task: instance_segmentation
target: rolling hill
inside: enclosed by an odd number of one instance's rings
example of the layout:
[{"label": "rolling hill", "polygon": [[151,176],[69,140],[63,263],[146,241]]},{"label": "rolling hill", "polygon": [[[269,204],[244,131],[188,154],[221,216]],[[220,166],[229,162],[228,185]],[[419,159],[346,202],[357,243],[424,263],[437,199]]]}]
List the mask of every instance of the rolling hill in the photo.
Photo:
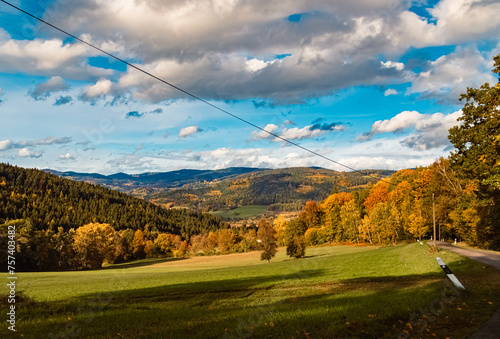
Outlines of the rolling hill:
[{"label": "rolling hill", "polygon": [[180,187],[147,196],[147,200],[155,203],[190,207],[209,211],[235,208],[239,206],[258,205],[267,205],[269,210],[278,211],[293,211],[300,210],[305,203],[310,200],[320,201],[336,191],[351,191],[376,182],[381,178],[389,176],[394,172],[377,170],[367,171],[371,176],[364,175],[359,172],[341,172],[320,168],[285,168],[287,169],[263,170],[255,171],[224,179],[210,182],[197,182],[187,183]]},{"label": "rolling hill", "polygon": [[77,228],[85,224],[93,222],[108,223],[117,230],[129,229],[147,229],[178,234],[187,239],[193,235],[228,226],[223,222],[212,215],[186,209],[178,209],[168,210],[144,200],[116,191],[96,185],[64,178],[35,169],[27,169],[0,163],[0,224],[17,219],[26,219],[38,230],[56,230],[60,227],[67,231],[71,228]]},{"label": "rolling hill", "polygon": [[104,175],[96,173],[61,172],[49,169],[44,169],[43,171],[65,178],[99,185],[139,197],[143,198],[148,195],[160,192],[166,189],[181,187],[187,184],[225,179],[247,173],[262,171],[264,169],[240,167],[231,168],[216,170],[201,170],[187,169],[165,172],[154,172],[138,174],[132,174],[118,173],[110,175]]}]

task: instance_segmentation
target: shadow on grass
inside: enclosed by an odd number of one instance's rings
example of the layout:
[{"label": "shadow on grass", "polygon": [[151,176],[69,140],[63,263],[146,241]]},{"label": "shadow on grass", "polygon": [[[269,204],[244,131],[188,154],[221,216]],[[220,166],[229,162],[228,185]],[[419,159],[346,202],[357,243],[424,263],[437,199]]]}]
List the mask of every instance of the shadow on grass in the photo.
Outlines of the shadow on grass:
[{"label": "shadow on grass", "polygon": [[[415,300],[417,289],[431,285],[439,291],[441,284],[435,282],[440,279],[438,274],[401,277],[358,278],[328,283],[308,283],[309,278],[323,276],[323,270],[304,270],[291,275],[279,275],[182,284],[93,294],[63,301],[34,304],[30,302],[29,309],[19,309],[24,319],[37,319],[31,328],[19,327],[27,336],[32,330],[41,333],[57,333],[56,337],[68,336],[110,338],[119,334],[128,337],[173,338],[258,338],[271,336],[276,337],[325,337],[384,337],[379,334],[392,330],[395,323],[409,314],[408,304],[414,309],[429,303],[425,296]],[[368,315],[377,314],[379,322],[374,323]],[[78,332],[67,333],[68,329]],[[398,333],[392,333],[395,338]]]},{"label": "shadow on grass", "polygon": [[[26,337],[40,333],[52,334],[56,337],[84,337],[107,338],[117,337],[158,338],[259,338],[267,337],[324,338],[372,338],[397,337],[411,314],[440,297],[442,290],[451,284],[442,272],[401,276],[359,277],[337,281],[323,269],[306,269],[288,274],[275,274],[254,277],[204,281],[137,289],[124,289],[119,291],[95,293],[62,301],[38,303],[31,301],[25,306],[19,305],[19,315],[23,321],[19,323],[19,330]],[[469,272],[469,277],[480,278]]]},{"label": "shadow on grass", "polygon": [[187,259],[185,258],[158,258],[154,259],[143,259],[113,264],[105,266],[97,270],[115,269],[119,269],[132,268],[148,266],[161,263],[178,261],[185,260]]}]

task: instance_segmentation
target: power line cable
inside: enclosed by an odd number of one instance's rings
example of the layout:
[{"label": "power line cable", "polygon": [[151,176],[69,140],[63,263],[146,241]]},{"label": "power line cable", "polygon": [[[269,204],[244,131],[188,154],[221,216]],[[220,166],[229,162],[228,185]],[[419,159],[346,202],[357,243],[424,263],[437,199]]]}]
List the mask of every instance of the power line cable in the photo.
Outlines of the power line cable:
[{"label": "power line cable", "polygon": [[355,172],[389,183],[391,185],[395,185],[384,179],[377,178],[370,174],[341,163],[314,151],[292,141],[282,137],[259,126],[224,109],[218,106],[213,104],[208,101],[177,86],[143,69],[96,46],[50,23],[4,0],[0,0],[2,2],[29,16],[78,41],[90,47],[95,49],[108,56],[125,64],[130,67],[135,69],[181,92],[192,98],[210,106],[215,109],[220,111],[253,127],[266,133],[280,140],[331,162]]}]

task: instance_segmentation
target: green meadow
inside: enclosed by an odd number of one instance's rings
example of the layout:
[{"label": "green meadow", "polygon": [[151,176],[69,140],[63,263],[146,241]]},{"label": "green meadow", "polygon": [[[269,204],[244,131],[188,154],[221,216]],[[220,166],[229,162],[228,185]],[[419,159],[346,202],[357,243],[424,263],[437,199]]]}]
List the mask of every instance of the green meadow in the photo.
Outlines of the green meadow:
[{"label": "green meadow", "polygon": [[[436,337],[465,338],[483,324],[500,306],[500,272],[451,252],[430,253],[428,245],[415,244],[387,247],[367,247],[339,246],[308,248],[304,259],[288,259],[282,247],[271,263],[259,261],[259,252],[220,256],[148,260],[115,265],[94,271],[17,273],[17,335],[26,338],[56,337],[129,338],[376,338]],[[435,260],[439,255],[468,289],[463,292],[456,291]],[[0,337],[9,335],[6,322],[2,321]],[[7,310],[7,304],[3,296],[2,309]]]}]

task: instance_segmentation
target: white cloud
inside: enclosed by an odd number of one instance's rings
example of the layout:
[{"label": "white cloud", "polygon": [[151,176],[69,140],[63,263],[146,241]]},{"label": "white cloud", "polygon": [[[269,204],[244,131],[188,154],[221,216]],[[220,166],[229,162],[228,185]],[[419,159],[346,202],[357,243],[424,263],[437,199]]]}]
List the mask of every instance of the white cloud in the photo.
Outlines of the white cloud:
[{"label": "white cloud", "polygon": [[445,41],[449,43],[459,43],[469,40],[479,40],[489,38],[497,38],[500,30],[500,2],[488,0],[442,0],[433,8],[428,11],[437,19],[436,28]]},{"label": "white cloud", "polygon": [[2,140],[4,141],[0,141],[0,151],[7,150],[13,148],[14,144],[11,140]]},{"label": "white cloud", "polygon": [[[142,60],[140,66],[174,84],[201,97],[221,100],[262,98],[279,103],[299,103],[311,98],[329,95],[337,89],[360,85],[384,85],[408,81],[405,65],[397,61],[386,61],[381,63],[380,59],[395,60],[410,48],[447,45],[457,42],[469,43],[488,38],[497,39],[500,26],[499,4],[494,1],[468,0],[441,0],[430,12],[434,19],[429,21],[408,10],[414,1],[364,0],[355,2],[318,0],[272,1],[201,0],[194,2],[179,0],[166,1],[154,0],[100,0],[89,2],[67,0],[47,9],[44,18],[127,60]],[[58,75],[68,78],[104,79],[112,75],[113,71],[88,66],[85,58],[98,53],[79,43],[65,43],[57,39],[25,41],[11,40],[4,31],[0,40],[0,58],[5,71]],[[151,102],[180,98],[184,95],[129,68],[117,81],[116,91],[131,91],[134,98]],[[103,88],[88,88],[88,98],[92,100],[111,91],[109,83]],[[300,12],[300,22],[290,22],[287,17]],[[417,83],[413,89],[422,92]],[[425,84],[425,72],[421,80]],[[288,55],[281,59],[277,55]]]},{"label": "white cloud", "polygon": [[86,80],[101,76],[111,75],[112,71],[90,66],[85,62],[85,58],[98,54],[96,51],[80,43],[65,43],[59,39],[55,39],[13,40],[4,30],[0,28],[0,58],[2,61],[0,64],[0,72],[11,73],[24,73],[48,76],[58,75],[66,78],[82,80]]},{"label": "white cloud", "polygon": [[[121,170],[138,172],[171,170],[184,168],[203,169],[209,168],[214,169],[233,167],[282,168],[291,167],[306,167],[315,166],[342,171],[348,171],[348,169],[305,151],[289,147],[277,148],[248,148],[242,149],[227,147],[222,147],[213,150],[201,151],[191,151],[193,150],[161,152],[161,154],[136,154],[110,160],[108,164],[113,171]],[[442,149],[429,149],[425,150],[409,149],[402,144],[404,137],[393,139],[379,139],[366,142],[363,146],[338,143],[334,145],[324,144],[318,147],[318,143],[303,145],[314,151],[350,167],[357,169],[397,169],[429,165],[436,159],[444,154]]]},{"label": "white cloud", "polygon": [[405,111],[398,114],[391,119],[376,121],[372,126],[370,131],[357,137],[357,141],[362,142],[367,141],[372,139],[374,135],[386,133],[402,133],[414,128],[414,132],[400,141],[403,146],[417,150],[424,150],[441,147],[450,147],[451,145],[447,137],[450,128],[459,124],[457,120],[463,112],[460,110],[447,115],[441,113],[429,114],[422,114],[416,111]]},{"label": "white cloud", "polygon": [[54,145],[58,145],[67,144],[71,142],[73,138],[69,137],[56,138],[49,136],[45,138],[38,140],[27,140],[16,142],[11,141],[13,140],[6,140],[0,141],[0,151],[8,150],[13,149],[23,148],[27,149],[27,147],[35,146]]},{"label": "white cloud", "polygon": [[398,91],[394,89],[388,89],[384,92],[384,96],[397,95],[398,93]]},{"label": "white cloud", "polygon": [[179,134],[178,136],[179,138],[183,138],[197,133],[201,131],[201,130],[198,125],[194,125],[196,126],[189,126],[181,129]]},{"label": "white cloud", "polygon": [[268,133],[266,132],[269,132],[274,133],[278,128],[278,126],[274,124],[267,124],[264,128],[265,131],[253,131],[252,133],[251,140],[254,141],[260,140],[263,139],[268,139],[274,137]]},{"label": "white cloud", "polygon": [[18,151],[18,156],[24,158],[37,158],[41,157],[42,153],[33,151],[31,150],[27,147],[23,148]]},{"label": "white cloud", "polygon": [[[317,137],[328,132],[320,129],[312,129],[312,125],[308,126],[301,128],[295,127],[289,129],[285,128],[280,135],[283,138],[289,140],[296,140]],[[275,142],[282,142],[282,139],[276,138],[272,140]]]},{"label": "white cloud", "polygon": [[393,68],[399,71],[401,71],[403,70],[405,66],[404,63],[389,61],[385,62],[381,61],[382,68]]},{"label": "white cloud", "polygon": [[[332,132],[338,132],[343,131],[347,129],[347,125],[343,123],[339,122],[329,123],[322,123],[321,120],[317,122],[313,122],[313,124],[300,128],[296,127],[287,129],[288,128],[284,128],[282,132],[280,133],[280,137],[289,140],[296,140],[312,138]],[[283,140],[276,138],[271,141],[276,142],[282,142]]]},{"label": "white cloud", "polygon": [[441,57],[434,61],[428,62],[427,70],[415,75],[411,86],[407,90],[407,94],[418,93],[424,98],[436,98],[457,103],[461,93],[465,93],[467,87],[478,87],[486,82],[493,83],[497,83],[491,72],[490,60],[482,56],[476,49],[470,48],[458,48],[456,52]]},{"label": "white cloud", "polygon": [[85,88],[82,93],[79,97],[82,100],[87,101],[91,101],[99,99],[104,97],[111,92],[112,87],[113,83],[107,79],[99,79],[94,85],[90,85]]},{"label": "white cloud", "polygon": [[29,92],[29,95],[36,100],[44,100],[51,95],[52,92],[67,90],[69,87],[65,82],[63,78],[59,76],[52,76],[47,82],[43,83],[37,84],[35,88]]},{"label": "white cloud", "polygon": [[75,160],[76,158],[76,156],[75,155],[70,153],[66,153],[66,154],[59,155],[59,159],[62,160]]},{"label": "white cloud", "polygon": [[[91,3],[71,2],[59,6],[57,11],[47,11],[47,19],[87,37],[101,47],[106,46],[128,58],[143,60],[142,68],[201,97],[226,100],[230,99],[266,98],[281,103],[299,103],[309,98],[332,94],[333,90],[361,84],[385,84],[405,76],[402,71],[404,65],[390,61],[380,66],[379,56],[389,50],[405,51],[410,42],[399,36],[392,38],[387,34],[400,24],[397,16],[408,9],[408,4],[395,4],[392,0],[364,1],[352,5],[344,1],[302,0],[281,2],[263,1],[242,2],[229,0],[188,2],[176,0],[167,2],[155,1],[110,0]],[[180,93],[129,68],[119,81],[121,91],[132,91],[137,99],[154,102],[185,97]],[[295,13],[303,13],[300,23],[291,22],[286,18]],[[276,55],[289,55],[280,59]],[[89,27],[85,22],[96,23]]]}]

